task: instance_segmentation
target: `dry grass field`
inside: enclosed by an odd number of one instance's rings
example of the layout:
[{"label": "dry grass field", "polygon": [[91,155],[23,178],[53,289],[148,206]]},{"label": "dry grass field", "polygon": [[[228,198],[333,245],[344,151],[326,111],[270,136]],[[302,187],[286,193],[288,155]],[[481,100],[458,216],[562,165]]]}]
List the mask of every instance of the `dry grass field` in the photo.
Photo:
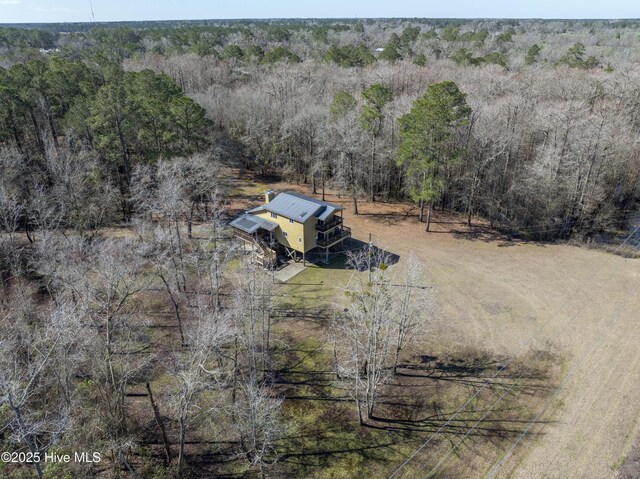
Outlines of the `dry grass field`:
[{"label": "dry grass field", "polygon": [[[533,478],[613,478],[622,470],[640,429],[640,262],[595,250],[560,244],[539,244],[510,239],[481,225],[468,229],[461,217],[436,212],[431,234],[426,234],[410,205],[360,202],[360,215],[353,216],[350,199],[327,193],[326,200],[346,205],[345,224],[351,227],[355,238],[366,241],[370,233],[377,243],[404,259],[411,250],[423,260],[434,287],[440,313],[413,345],[413,353],[444,357],[454,351],[481,350],[506,360],[511,358],[525,368],[528,355],[545,354],[556,359],[549,364],[560,364],[559,381],[561,388],[531,399],[526,410],[513,421],[513,435],[501,441],[487,441],[472,434],[442,462],[441,470],[460,477],[484,477],[536,414],[543,411],[524,439],[505,460],[496,477]],[[229,213],[260,201],[260,195],[266,186],[278,191],[296,190],[310,195],[309,188],[283,183],[262,183],[246,177],[234,186]],[[398,477],[426,477],[432,468],[459,441],[459,434],[434,441],[434,446],[422,450]],[[527,389],[510,391],[511,405],[518,394],[527,395]],[[391,473],[402,461],[388,463],[387,473]],[[505,404],[496,403],[494,413]],[[404,456],[412,447],[398,452]],[[493,402],[481,405],[492,408]],[[465,398],[457,398],[461,406]]]}]

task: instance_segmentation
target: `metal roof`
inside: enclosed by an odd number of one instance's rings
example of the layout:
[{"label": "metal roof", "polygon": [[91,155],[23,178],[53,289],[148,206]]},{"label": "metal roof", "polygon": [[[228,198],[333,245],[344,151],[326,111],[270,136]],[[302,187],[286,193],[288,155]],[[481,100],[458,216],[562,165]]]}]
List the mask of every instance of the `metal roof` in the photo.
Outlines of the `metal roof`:
[{"label": "metal roof", "polygon": [[278,226],[278,224],[262,218],[245,213],[244,213],[230,223],[230,226],[241,230],[247,233],[253,233],[261,228],[266,230],[271,231],[275,230]]},{"label": "metal roof", "polygon": [[252,210],[249,212],[256,212],[265,210],[302,223],[315,216],[319,219],[324,220],[336,211],[344,210],[343,207],[295,193],[283,192],[274,197],[270,202]]},{"label": "metal roof", "polygon": [[248,209],[247,213],[255,213],[263,211],[265,211],[264,205],[261,205],[257,207],[249,210]]}]

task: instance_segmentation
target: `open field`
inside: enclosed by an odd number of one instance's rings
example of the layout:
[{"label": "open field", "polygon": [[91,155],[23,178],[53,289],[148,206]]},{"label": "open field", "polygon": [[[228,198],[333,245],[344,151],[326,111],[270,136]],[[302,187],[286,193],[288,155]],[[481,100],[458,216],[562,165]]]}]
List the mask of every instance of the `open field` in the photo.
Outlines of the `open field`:
[{"label": "open field", "polygon": [[[558,394],[532,403],[534,413],[548,406],[526,438],[499,471],[498,477],[600,478],[614,477],[630,451],[640,427],[640,386],[635,379],[640,376],[640,333],[637,312],[640,308],[640,269],[637,261],[593,250],[558,244],[539,244],[515,241],[480,227],[468,230],[459,217],[436,213],[432,234],[425,234],[415,215],[408,216],[408,205],[360,202],[360,216],[351,215],[350,199],[328,194],[326,200],[346,205],[345,221],[357,239],[367,240],[370,233],[379,244],[404,258],[411,250],[424,261],[434,286],[440,311],[433,323],[414,346],[414,353],[438,356],[468,348],[486,351],[497,357],[510,357],[540,351],[563,358],[562,369],[566,381]],[[474,457],[466,471],[459,463],[454,470],[463,477],[482,477],[514,441],[515,437],[495,447],[483,445],[478,458],[476,440],[467,441],[443,463],[443,469],[455,456]],[[408,477],[425,475],[458,439],[452,438],[425,450],[414,459]],[[259,190],[265,184],[259,183],[235,192],[247,195],[232,203],[232,209],[259,200]],[[296,190],[309,194],[309,190],[281,182],[267,185],[277,191]],[[533,415],[528,412],[517,426],[522,429]],[[389,474],[399,464],[389,464]],[[316,271],[314,280],[323,281]],[[294,282],[305,278],[299,274]]]}]

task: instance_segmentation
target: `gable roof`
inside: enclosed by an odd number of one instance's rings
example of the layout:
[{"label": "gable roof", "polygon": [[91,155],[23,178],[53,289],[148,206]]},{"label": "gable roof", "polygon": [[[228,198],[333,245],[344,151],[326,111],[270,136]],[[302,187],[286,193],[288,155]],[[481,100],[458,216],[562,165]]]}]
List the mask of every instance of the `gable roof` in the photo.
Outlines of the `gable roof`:
[{"label": "gable roof", "polygon": [[261,228],[266,230],[271,231],[275,230],[278,226],[278,224],[259,217],[245,213],[240,216],[231,222],[230,221],[230,226],[234,227],[243,231],[250,234],[256,231]]},{"label": "gable roof", "polygon": [[268,211],[302,223],[313,217],[323,220],[327,218],[334,212],[343,210],[343,207],[296,193],[284,192],[275,196],[270,202],[248,211],[251,213],[262,211]]}]

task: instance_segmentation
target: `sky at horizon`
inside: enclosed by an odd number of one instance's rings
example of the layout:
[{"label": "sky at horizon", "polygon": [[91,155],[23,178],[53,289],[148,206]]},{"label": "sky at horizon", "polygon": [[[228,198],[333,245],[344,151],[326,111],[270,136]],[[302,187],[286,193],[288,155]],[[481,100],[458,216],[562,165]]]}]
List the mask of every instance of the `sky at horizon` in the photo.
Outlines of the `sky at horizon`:
[{"label": "sky at horizon", "polygon": [[588,0],[453,0],[446,1],[438,0],[354,0],[350,1],[330,0],[311,2],[295,0],[183,0],[179,2],[167,0],[143,1],[127,0],[0,0],[0,23],[83,22],[91,21],[91,1],[96,21],[185,20],[200,19],[277,18],[381,18],[385,17],[430,18],[551,18],[574,19],[607,19],[640,18],[640,3],[636,0],[611,0],[607,2]]}]

